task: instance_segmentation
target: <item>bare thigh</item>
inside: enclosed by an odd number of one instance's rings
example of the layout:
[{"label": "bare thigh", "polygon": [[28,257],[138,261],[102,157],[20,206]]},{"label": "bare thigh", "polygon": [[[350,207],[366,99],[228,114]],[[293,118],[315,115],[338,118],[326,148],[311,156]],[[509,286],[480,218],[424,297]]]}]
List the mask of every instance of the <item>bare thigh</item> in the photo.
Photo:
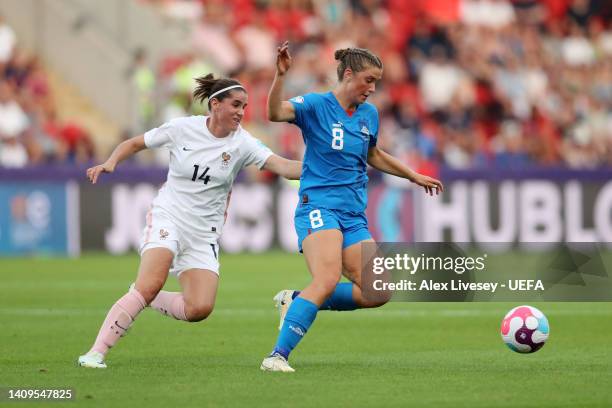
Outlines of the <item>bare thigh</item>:
[{"label": "bare thigh", "polygon": [[345,277],[361,288],[362,286],[362,243],[374,243],[374,239],[369,239],[354,244],[343,249],[342,254],[342,264],[343,270],[342,272]]},{"label": "bare thigh", "polygon": [[[372,286],[374,279],[390,280],[390,275],[386,272],[381,275],[374,275],[372,271],[368,269],[364,269],[365,260],[371,258],[376,255],[374,243],[374,239],[368,239],[354,244],[344,249],[342,255],[343,275],[355,284],[353,291],[353,298],[355,302],[363,308],[376,307],[380,306],[386,303],[390,300],[392,293],[389,291],[373,291]],[[363,253],[365,247],[370,253]],[[364,247],[362,244],[371,244]]]},{"label": "bare thigh", "polygon": [[166,282],[168,275],[174,256],[173,252],[165,248],[153,248],[145,251],[142,255],[137,278],[135,283],[135,287],[148,304],[155,298]]},{"label": "bare thigh", "polygon": [[300,293],[300,297],[304,298],[320,306],[329,296],[333,291],[341,276],[342,264],[342,241],[343,237],[341,231],[334,229],[329,229],[316,232],[303,240],[302,247],[308,268],[312,276],[312,282]]},{"label": "bare thigh", "polygon": [[215,304],[219,278],[215,272],[204,269],[190,269],[182,272],[179,276],[179,281],[181,285],[183,296],[185,303],[185,311],[187,318],[191,321],[200,321],[206,318],[212,313]]}]

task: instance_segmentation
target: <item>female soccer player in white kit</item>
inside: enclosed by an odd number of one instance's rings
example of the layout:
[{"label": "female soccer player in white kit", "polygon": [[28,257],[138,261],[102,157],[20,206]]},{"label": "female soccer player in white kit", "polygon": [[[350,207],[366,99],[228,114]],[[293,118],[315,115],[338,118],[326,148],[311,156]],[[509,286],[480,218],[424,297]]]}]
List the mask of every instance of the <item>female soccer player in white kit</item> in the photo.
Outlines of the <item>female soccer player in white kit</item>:
[{"label": "female soccer player in white kit", "polygon": [[[88,169],[87,176],[94,185],[101,173],[112,173],[119,162],[146,148],[166,147],[171,152],[167,181],[160,190],[147,216],[140,247],[141,262],[135,285],[111,307],[90,351],[78,358],[78,364],[85,367],[106,368],[104,359],[109,349],[122,337],[141,311],[148,305],[161,313],[179,320],[194,322],[204,320],[213,310],[218,285],[219,263],[218,239],[221,233],[233,181],[240,169],[252,164],[290,179],[299,179],[301,172],[301,162],[293,161],[277,156],[240,126],[248,100],[246,89],[234,79],[216,79],[211,74],[196,79],[197,85],[193,98],[202,102],[208,97],[210,116],[194,116],[175,119],[159,127],[119,144],[106,162]],[[161,291],[169,273],[178,277],[183,292]]]}]

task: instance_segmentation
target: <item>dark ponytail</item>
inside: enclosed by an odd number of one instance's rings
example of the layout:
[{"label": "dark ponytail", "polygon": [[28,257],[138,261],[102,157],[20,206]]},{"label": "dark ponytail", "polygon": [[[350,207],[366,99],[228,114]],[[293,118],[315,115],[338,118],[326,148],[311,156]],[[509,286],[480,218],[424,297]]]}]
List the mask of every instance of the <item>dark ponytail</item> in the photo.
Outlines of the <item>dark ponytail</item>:
[{"label": "dark ponytail", "polygon": [[344,72],[348,67],[354,72],[359,72],[364,70],[368,66],[370,66],[382,69],[383,65],[379,57],[367,49],[359,48],[348,48],[336,50],[334,56],[335,60],[340,61],[337,68],[338,81],[342,82]]},{"label": "dark ponytail", "polygon": [[[211,72],[207,75],[202,77],[195,78],[197,85],[193,93],[194,100],[199,100],[202,104],[207,97],[224,88],[235,85],[241,85],[240,82],[234,79],[226,78],[217,78],[216,80]],[[232,90],[240,90],[246,93],[246,89],[242,88],[234,88],[218,94],[214,98],[221,101],[229,95]],[[210,99],[207,104],[210,111]]]}]

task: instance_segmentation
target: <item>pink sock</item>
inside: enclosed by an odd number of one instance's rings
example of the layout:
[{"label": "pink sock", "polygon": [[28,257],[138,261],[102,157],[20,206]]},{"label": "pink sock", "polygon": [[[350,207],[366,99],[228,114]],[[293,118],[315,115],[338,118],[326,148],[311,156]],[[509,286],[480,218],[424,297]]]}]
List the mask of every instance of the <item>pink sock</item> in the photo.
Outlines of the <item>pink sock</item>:
[{"label": "pink sock", "polygon": [[111,307],[101,327],[91,351],[96,351],[105,355],[111,347],[113,347],[119,338],[123,336],[136,317],[146,306],[146,302],[140,293],[134,287]]},{"label": "pink sock", "polygon": [[165,315],[169,315],[178,320],[188,321],[186,314],[184,299],[182,293],[178,292],[160,291],[150,305],[152,308]]}]

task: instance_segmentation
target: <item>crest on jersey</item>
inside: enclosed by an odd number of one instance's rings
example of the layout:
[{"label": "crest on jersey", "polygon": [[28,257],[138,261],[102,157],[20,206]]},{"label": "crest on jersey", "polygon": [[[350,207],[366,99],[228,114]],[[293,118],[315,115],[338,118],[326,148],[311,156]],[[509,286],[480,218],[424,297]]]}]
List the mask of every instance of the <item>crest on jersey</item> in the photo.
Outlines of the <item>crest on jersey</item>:
[{"label": "crest on jersey", "polygon": [[221,156],[222,161],[221,166],[223,168],[228,168],[232,157],[228,152],[223,152]]},{"label": "crest on jersey", "polygon": [[164,229],[160,229],[159,233],[160,235],[160,239],[163,240],[164,240],[169,236],[169,232]]},{"label": "crest on jersey", "polygon": [[367,122],[363,120],[359,122],[360,127],[361,125],[361,130],[360,130],[364,139],[366,139],[370,136],[370,132],[367,126]]}]

